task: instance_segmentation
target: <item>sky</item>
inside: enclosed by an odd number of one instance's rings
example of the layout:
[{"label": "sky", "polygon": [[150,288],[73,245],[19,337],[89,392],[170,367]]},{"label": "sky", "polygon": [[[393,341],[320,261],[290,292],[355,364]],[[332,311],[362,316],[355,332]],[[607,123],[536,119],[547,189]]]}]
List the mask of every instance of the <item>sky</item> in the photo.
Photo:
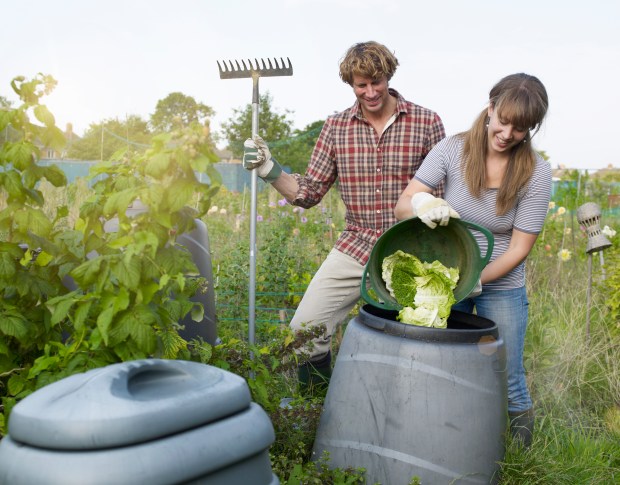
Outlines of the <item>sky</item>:
[{"label": "sky", "polygon": [[272,109],[282,114],[288,112],[296,130],[348,107],[354,103],[353,89],[338,78],[338,63],[351,44],[371,40],[379,41],[395,53],[400,66],[389,84],[406,98],[439,114],[449,135],[466,130],[487,103],[489,89],[504,76],[521,71],[538,77],[545,85],[551,102],[545,123],[534,139],[534,148],[545,151],[552,166],[591,170],[620,165],[620,153],[615,144],[620,127],[620,0],[423,0],[21,0],[0,0],[0,95],[17,102],[9,82],[19,74],[31,78],[40,73],[52,75],[59,83],[54,92],[43,100],[55,116],[59,128],[71,123],[79,136],[92,124],[136,114],[148,120],[158,102],[172,92],[180,92],[215,109],[211,130],[218,133],[222,122],[229,122],[235,109],[242,109],[252,101],[252,79],[220,79],[217,61],[257,59],[290,59],[294,76],[260,78],[259,93],[272,95]]}]

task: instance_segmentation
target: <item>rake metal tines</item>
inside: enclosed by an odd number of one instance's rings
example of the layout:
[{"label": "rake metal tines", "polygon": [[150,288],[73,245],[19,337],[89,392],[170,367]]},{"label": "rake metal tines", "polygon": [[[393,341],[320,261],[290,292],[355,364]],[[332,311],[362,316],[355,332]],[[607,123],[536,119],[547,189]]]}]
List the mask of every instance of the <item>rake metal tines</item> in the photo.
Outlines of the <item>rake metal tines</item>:
[{"label": "rake metal tines", "polygon": [[279,64],[276,57],[273,62],[268,58],[266,63],[264,59],[254,59],[254,63],[248,59],[246,64],[245,60],[241,60],[241,65],[238,60],[230,61],[222,61],[222,66],[218,60],[217,62],[221,79],[240,78],[249,78],[255,76],[263,77],[274,76],[291,76],[293,72],[292,66],[289,58],[287,58],[288,66],[282,57]]}]

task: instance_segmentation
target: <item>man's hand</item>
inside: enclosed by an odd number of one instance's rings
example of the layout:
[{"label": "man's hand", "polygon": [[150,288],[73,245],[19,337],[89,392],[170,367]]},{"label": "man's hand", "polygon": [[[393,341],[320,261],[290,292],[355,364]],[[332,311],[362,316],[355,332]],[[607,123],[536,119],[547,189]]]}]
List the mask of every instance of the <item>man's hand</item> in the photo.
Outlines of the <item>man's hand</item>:
[{"label": "man's hand", "polygon": [[267,182],[271,183],[279,177],[282,171],[281,167],[272,156],[266,142],[260,137],[256,135],[252,138],[245,141],[244,146],[243,167],[248,170],[257,170],[257,175]]},{"label": "man's hand", "polygon": [[433,230],[437,225],[446,226],[451,218],[460,218],[459,214],[443,199],[437,198],[426,192],[418,192],[412,197],[411,202],[414,216],[416,216],[425,224]]},{"label": "man's hand", "polygon": [[244,143],[244,150],[243,165],[245,169],[250,170],[258,169],[258,175],[262,177],[266,176],[273,167],[273,163],[270,151],[265,141],[260,136],[254,136],[253,138],[247,139]]}]

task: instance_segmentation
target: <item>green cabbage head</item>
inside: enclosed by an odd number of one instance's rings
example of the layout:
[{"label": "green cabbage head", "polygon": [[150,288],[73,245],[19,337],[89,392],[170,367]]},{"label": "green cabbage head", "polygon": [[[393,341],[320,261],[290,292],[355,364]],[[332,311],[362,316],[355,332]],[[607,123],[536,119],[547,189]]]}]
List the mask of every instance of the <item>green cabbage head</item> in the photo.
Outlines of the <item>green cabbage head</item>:
[{"label": "green cabbage head", "polygon": [[448,268],[437,260],[430,263],[420,261],[416,256],[398,250],[383,260],[382,265],[382,277],[389,292],[403,308],[399,313],[398,320],[405,323],[430,327],[445,328],[452,305],[456,302],[453,291],[458,282],[459,272],[457,268]]}]

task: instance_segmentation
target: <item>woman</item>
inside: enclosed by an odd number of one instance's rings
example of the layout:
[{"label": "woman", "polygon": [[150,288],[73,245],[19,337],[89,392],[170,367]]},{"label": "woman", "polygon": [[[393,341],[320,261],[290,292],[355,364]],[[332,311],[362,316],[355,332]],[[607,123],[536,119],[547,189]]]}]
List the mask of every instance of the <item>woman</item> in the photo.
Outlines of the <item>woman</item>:
[{"label": "woman", "polygon": [[[469,131],[444,139],[433,148],[399,199],[395,208],[396,218],[400,220],[416,216],[431,228],[448,223],[450,217],[461,217],[486,228],[493,233],[495,242],[491,260],[481,273],[481,288],[452,308],[471,313],[475,307],[477,314],[495,322],[505,343],[508,373],[508,408],[513,436],[527,446],[531,443],[534,415],[523,364],[523,351],[528,315],[528,303],[525,288],[525,260],[533,246],[545,220],[551,193],[551,168],[532,147],[531,140],[540,127],[548,108],[548,97],[544,86],[535,76],[519,73],[502,78],[491,90],[488,107],[482,111]],[[433,197],[430,192],[445,180],[445,200]],[[484,255],[487,241],[480,235],[476,236]]]}]

